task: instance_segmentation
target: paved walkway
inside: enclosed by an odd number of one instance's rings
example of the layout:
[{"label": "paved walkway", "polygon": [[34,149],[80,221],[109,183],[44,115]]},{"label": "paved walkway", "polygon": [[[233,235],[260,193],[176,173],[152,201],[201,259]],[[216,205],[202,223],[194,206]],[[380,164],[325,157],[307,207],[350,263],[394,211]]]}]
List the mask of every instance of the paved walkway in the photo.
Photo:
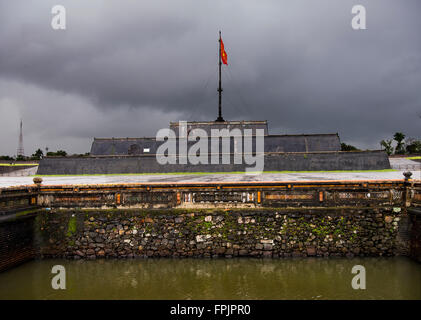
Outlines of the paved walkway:
[{"label": "paved walkway", "polygon": [[[312,181],[335,180],[379,180],[404,179],[403,172],[410,170],[413,174],[412,179],[421,180],[421,163],[403,158],[390,158],[391,167],[397,171],[372,171],[350,172],[307,172],[285,173],[265,173],[258,175],[232,174],[188,174],[182,175],[178,174],[172,175],[171,174],[165,175],[160,174],[154,175],[105,175],[83,176],[59,176],[43,177],[43,185],[53,185],[90,184],[127,183],[162,182],[204,182],[227,181]],[[32,184],[33,177],[29,176],[0,176],[0,188],[11,186],[28,185]]]},{"label": "paved walkway", "polygon": [[421,161],[419,160],[412,160],[405,158],[389,158],[389,159],[391,166],[392,169],[397,169],[402,170],[400,169],[413,170],[420,170],[421,168]]},{"label": "paved walkway", "polygon": [[[86,176],[69,176],[43,177],[43,185],[97,184],[120,183],[164,182],[192,182],[239,181],[311,181],[334,180],[378,180],[403,179],[403,170],[397,171],[375,172],[313,172],[305,173],[301,172],[297,173],[266,173],[258,175],[230,174],[213,174],[159,175],[108,175]],[[0,187],[27,185],[32,184],[32,177],[0,177]],[[421,171],[413,171],[412,179],[421,180]]]}]

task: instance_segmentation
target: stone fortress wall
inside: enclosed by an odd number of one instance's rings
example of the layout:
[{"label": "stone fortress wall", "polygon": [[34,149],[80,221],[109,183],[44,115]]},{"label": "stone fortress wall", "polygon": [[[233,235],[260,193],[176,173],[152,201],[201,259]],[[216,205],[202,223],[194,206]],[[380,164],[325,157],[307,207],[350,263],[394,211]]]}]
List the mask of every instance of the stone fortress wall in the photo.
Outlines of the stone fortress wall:
[{"label": "stone fortress wall", "polygon": [[[219,122],[209,121],[207,122],[187,122],[183,130],[179,130],[179,123],[170,123],[170,127],[175,133],[174,141],[177,146],[177,157],[179,157],[178,147],[181,142],[186,142],[188,151],[196,141],[187,141],[186,136],[193,130],[198,128],[203,129],[210,137],[213,129],[237,129],[244,133],[247,128],[252,131],[252,153],[256,152],[256,139],[254,135],[257,128],[264,131],[264,166],[263,171],[321,171],[344,170],[377,170],[390,169],[389,159],[384,151],[341,152],[341,146],[338,134],[269,135],[267,121],[235,121]],[[190,164],[181,164],[177,159],[177,164],[162,165],[158,163],[156,156],[159,147],[164,141],[158,141],[154,138],[94,138],[89,157],[46,157],[41,160],[37,173],[44,175],[51,175],[64,174],[68,175],[87,174],[117,174],[193,172],[245,172],[247,168],[253,167],[244,158],[245,149],[237,145],[239,141],[235,136],[230,138],[229,164],[223,163],[220,159],[219,164],[211,164],[212,138],[208,142],[208,163]],[[242,164],[234,164],[234,154],[243,153]],[[219,155],[223,155],[222,144],[220,141],[219,146]],[[260,171],[259,167],[256,171]]]},{"label": "stone fortress wall", "polygon": [[[210,158],[207,164],[188,165],[182,164],[170,164],[162,165],[157,162],[155,155],[141,155],[139,156],[106,156],[71,158],[73,157],[61,157],[57,158],[49,157],[43,158],[40,163],[37,174],[44,175],[55,175],[60,174],[64,175],[85,174],[126,174],[141,173],[216,172],[245,172],[246,168],[251,168],[255,165],[248,165],[243,158],[242,164],[234,164],[233,155],[229,164],[222,164],[216,165],[210,164]],[[382,151],[369,151],[365,152],[339,152],[289,153],[269,153],[264,155],[264,166],[263,171],[321,171],[344,170],[373,170],[390,169],[390,164],[386,153]]]}]

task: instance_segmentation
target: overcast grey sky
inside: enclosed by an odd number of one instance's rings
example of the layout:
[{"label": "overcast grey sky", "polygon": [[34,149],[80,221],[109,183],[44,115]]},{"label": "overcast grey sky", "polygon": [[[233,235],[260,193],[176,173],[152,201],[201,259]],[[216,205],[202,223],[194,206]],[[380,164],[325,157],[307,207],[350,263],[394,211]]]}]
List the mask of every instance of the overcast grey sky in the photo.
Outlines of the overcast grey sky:
[{"label": "overcast grey sky", "polygon": [[[243,0],[223,1],[173,0],[0,0],[0,154],[16,154],[19,119],[24,118],[24,150],[28,156],[37,148],[64,149],[71,153],[89,152],[92,137],[126,137],[151,136],[174,120],[214,120],[217,115],[217,39],[220,28],[228,56],[228,66],[223,66],[223,117],[228,120],[268,120],[270,133],[339,133],[342,141],[364,148],[379,149],[379,140],[393,136],[394,131],[402,131],[413,138],[421,138],[421,0],[273,0],[253,1]],[[361,3],[367,8],[367,30],[356,31],[351,28],[351,7]],[[51,8],[58,3],[67,8],[67,30],[59,31],[51,29]]]}]

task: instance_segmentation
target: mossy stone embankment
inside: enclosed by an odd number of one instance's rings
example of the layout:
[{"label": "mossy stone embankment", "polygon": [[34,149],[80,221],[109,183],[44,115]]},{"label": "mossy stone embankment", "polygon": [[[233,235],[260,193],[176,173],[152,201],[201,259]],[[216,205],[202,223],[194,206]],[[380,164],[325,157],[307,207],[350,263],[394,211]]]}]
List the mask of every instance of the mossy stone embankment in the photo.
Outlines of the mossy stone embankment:
[{"label": "mossy stone embankment", "polygon": [[359,208],[361,209],[320,210],[264,209],[220,210],[216,209],[188,210],[183,209],[169,210],[149,210],[145,209],[125,210],[55,210],[44,212],[37,217],[37,229],[43,240],[41,246],[42,255],[51,257],[82,258],[177,257],[226,257],[243,256],[266,257],[311,256],[389,256],[397,254],[396,240],[400,213],[387,209]]}]

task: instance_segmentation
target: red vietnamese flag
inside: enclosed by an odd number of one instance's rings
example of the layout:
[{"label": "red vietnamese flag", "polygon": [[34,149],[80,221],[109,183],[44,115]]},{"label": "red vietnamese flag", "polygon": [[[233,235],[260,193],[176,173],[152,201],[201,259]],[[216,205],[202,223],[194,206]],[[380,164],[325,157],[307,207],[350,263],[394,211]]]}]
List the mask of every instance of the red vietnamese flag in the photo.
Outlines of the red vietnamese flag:
[{"label": "red vietnamese flag", "polygon": [[221,53],[220,51],[222,61],[226,66],[227,64],[227,54],[224,48],[224,45],[221,37],[220,42],[220,47]]}]

